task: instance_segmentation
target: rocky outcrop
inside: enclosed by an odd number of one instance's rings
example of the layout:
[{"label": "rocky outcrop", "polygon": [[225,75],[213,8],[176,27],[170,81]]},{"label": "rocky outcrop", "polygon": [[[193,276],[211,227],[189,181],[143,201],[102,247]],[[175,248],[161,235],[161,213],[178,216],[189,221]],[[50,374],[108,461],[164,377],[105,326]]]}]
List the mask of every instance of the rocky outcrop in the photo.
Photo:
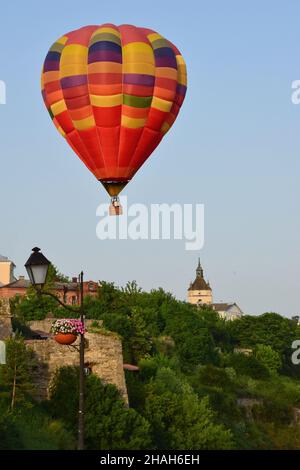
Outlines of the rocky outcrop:
[{"label": "rocky outcrop", "polygon": [[257,398],[238,398],[237,400],[237,404],[240,408],[244,409],[245,413],[246,416],[249,421],[253,421],[253,408],[256,406],[262,406],[263,404],[263,399]]}]

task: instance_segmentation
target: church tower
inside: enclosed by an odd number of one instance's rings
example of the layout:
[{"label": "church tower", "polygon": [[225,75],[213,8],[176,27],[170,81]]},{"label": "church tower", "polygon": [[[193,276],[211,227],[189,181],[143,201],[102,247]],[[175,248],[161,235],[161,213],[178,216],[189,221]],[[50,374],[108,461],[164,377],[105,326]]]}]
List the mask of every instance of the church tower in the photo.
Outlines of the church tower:
[{"label": "church tower", "polygon": [[198,263],[196,270],[196,277],[193,283],[191,283],[188,292],[188,302],[192,304],[199,305],[212,305],[212,290],[208,282],[206,282],[204,278],[203,269],[200,262],[200,257]]}]

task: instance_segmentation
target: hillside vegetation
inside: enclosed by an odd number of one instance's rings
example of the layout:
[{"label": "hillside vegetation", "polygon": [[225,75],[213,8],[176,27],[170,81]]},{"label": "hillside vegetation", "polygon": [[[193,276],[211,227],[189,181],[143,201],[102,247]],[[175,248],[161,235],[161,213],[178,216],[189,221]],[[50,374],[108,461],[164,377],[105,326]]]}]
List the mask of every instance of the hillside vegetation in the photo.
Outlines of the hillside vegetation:
[{"label": "hillside vegetation", "polygon": [[[265,313],[259,316],[247,316],[232,322],[226,322],[208,307],[199,308],[176,299],[161,289],[143,293],[133,281],[120,289],[109,283],[102,282],[97,298],[85,298],[85,310],[87,318],[93,319],[93,331],[112,330],[122,338],[124,362],[139,365],[139,372],[126,372],[130,409],[126,408],[114,386],[103,384],[97,376],[89,375],[86,380],[86,447],[92,449],[300,449],[300,424],[297,420],[297,410],[300,406],[300,365],[292,365],[292,341],[300,338],[299,326],[293,321],[274,313]],[[19,336],[8,341],[8,364],[0,367],[0,448],[53,449],[73,449],[76,445],[78,397],[78,370],[74,368],[62,368],[57,373],[51,389],[51,399],[43,403],[36,403],[34,387],[31,381],[31,372],[34,367],[34,357],[25,347],[22,337],[26,332],[26,322],[33,319],[42,319],[50,312],[60,318],[67,314],[50,300],[39,299],[30,291],[27,298],[12,301],[15,328],[20,331]],[[243,354],[242,349],[252,349],[251,355]],[[13,386],[17,373],[17,387]]]}]

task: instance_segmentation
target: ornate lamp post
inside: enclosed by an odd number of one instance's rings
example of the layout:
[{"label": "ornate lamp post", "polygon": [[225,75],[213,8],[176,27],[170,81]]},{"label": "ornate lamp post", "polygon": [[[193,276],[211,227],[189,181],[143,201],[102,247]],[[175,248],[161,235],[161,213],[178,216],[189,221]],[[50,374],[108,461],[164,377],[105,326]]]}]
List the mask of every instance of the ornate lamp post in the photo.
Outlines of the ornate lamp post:
[{"label": "ornate lamp post", "polygon": [[[57,296],[50,292],[44,291],[43,288],[46,282],[48,271],[49,271],[50,261],[44,256],[39,248],[35,247],[25,265],[31,283],[39,295],[45,295],[53,298],[64,308],[73,312],[78,313],[77,309],[63,303]],[[79,354],[80,358],[79,379],[79,405],[78,428],[78,450],[84,450],[84,378],[85,374],[84,367],[84,333],[80,333],[80,343]],[[83,272],[81,272],[79,276],[80,296],[80,319],[84,327],[83,289]]]}]

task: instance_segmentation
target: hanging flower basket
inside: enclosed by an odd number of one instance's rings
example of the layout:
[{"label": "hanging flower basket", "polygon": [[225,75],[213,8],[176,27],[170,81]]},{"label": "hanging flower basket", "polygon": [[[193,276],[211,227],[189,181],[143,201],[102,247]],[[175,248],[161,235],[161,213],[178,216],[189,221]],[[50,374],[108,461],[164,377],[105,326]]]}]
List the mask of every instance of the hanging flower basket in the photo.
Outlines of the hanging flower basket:
[{"label": "hanging flower basket", "polygon": [[80,320],[74,319],[58,319],[52,324],[51,331],[54,335],[54,340],[60,344],[69,345],[75,342],[79,334],[84,334],[85,330],[84,326]]}]

